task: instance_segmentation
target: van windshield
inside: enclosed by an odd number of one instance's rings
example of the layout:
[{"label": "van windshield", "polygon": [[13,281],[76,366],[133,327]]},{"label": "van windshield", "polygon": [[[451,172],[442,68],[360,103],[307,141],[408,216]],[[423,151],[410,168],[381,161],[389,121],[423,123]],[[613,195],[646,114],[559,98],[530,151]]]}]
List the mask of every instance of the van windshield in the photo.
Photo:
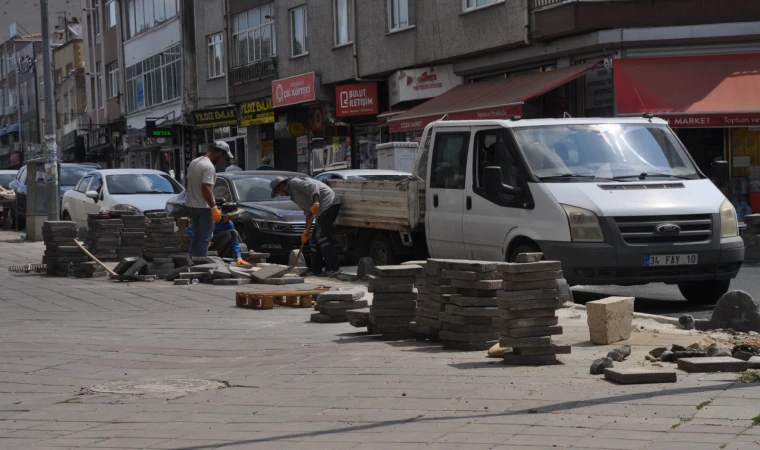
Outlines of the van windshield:
[{"label": "van windshield", "polygon": [[699,179],[699,174],[682,146],[667,126],[654,124],[586,124],[515,128],[514,134],[534,174],[545,182],[558,182],[578,179],[597,178],[630,181],[635,179],[662,178]]}]

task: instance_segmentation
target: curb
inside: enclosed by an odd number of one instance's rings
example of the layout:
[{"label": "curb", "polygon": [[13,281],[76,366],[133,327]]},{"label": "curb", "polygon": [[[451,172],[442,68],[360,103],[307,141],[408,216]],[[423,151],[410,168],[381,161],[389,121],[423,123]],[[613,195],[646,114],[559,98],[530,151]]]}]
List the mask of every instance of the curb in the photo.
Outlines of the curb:
[{"label": "curb", "polygon": [[[634,312],[632,317],[640,319],[651,320],[659,323],[672,325],[676,326],[680,329],[682,329],[677,318],[666,316],[658,315],[643,313],[638,313]],[[586,306],[578,304],[573,303],[572,306],[576,309],[582,310],[586,310]]]}]

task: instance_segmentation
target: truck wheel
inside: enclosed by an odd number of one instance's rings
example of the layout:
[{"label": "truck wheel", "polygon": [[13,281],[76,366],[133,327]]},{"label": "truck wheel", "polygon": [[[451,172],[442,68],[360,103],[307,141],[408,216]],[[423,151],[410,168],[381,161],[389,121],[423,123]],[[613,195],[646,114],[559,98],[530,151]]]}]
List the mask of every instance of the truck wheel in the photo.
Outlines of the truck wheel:
[{"label": "truck wheel", "polygon": [[729,290],[730,284],[730,280],[721,280],[719,281],[702,281],[683,283],[678,284],[679,290],[688,302],[696,304],[714,304]]},{"label": "truck wheel", "polygon": [[378,234],[373,239],[370,245],[370,250],[369,255],[377,266],[388,265],[392,265],[396,263],[396,256],[391,241],[385,236]]}]

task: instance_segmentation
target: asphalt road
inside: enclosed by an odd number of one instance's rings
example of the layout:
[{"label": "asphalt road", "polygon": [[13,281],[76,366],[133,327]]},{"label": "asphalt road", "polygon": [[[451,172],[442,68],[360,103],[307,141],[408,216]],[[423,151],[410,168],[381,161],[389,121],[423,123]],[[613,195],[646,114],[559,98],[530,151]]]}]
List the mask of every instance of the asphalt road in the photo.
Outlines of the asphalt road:
[{"label": "asphalt road", "polygon": [[[635,311],[640,312],[678,317],[683,314],[690,314],[697,318],[709,318],[713,307],[707,306],[694,305],[687,302],[680,293],[677,286],[656,283],[643,286],[577,286],[573,288],[574,299],[576,303],[582,303],[610,296],[632,296],[636,298],[635,305]],[[760,300],[760,265],[744,265],[737,278],[732,281],[731,290],[741,290],[747,292],[755,298]]]}]

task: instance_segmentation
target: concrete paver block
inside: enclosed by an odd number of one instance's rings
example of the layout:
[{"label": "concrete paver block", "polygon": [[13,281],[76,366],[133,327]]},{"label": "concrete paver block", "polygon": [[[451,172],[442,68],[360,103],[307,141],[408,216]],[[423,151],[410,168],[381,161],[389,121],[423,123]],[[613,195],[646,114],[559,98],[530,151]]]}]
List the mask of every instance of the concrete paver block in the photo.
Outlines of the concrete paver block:
[{"label": "concrete paver block", "polygon": [[409,265],[394,265],[390,266],[375,266],[375,275],[379,277],[415,277],[423,274],[423,269],[421,266]]},{"label": "concrete paver block", "polygon": [[610,297],[605,299],[588,302],[586,306],[588,318],[587,321],[589,328],[591,341],[595,344],[604,345],[626,340],[630,338],[631,328],[633,319],[634,301],[634,297]]},{"label": "concrete paver block", "polygon": [[252,273],[252,278],[258,282],[262,282],[266,279],[271,278],[276,278],[281,277],[289,271],[290,267],[274,264],[272,264]]},{"label": "concrete paver block", "polygon": [[659,371],[640,369],[606,368],[604,372],[605,378],[620,384],[640,384],[663,383],[673,383],[677,381],[677,375],[675,371]]},{"label": "concrete paver block", "polygon": [[719,372],[741,372],[747,370],[749,366],[749,362],[731,357],[701,357],[697,358],[682,358],[677,361],[678,368],[687,372],[692,373]]}]

